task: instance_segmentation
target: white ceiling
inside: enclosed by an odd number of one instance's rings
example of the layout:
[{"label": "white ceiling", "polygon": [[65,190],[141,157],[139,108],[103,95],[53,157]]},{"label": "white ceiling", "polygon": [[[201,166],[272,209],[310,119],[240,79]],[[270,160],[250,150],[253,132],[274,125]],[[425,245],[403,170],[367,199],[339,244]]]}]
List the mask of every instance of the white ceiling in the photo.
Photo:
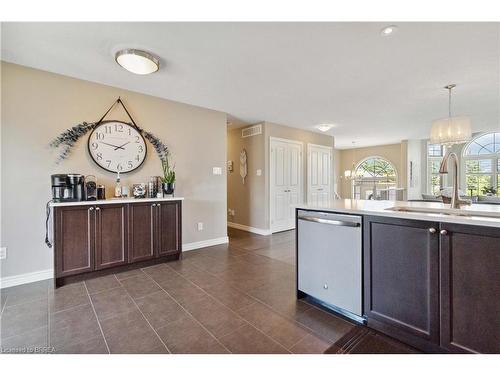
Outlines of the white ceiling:
[{"label": "white ceiling", "polygon": [[[500,32],[498,23],[399,23],[398,32],[389,37],[380,37],[381,23],[2,23],[2,60],[226,112],[241,122],[252,123],[264,120],[301,128],[310,128],[319,123],[333,123],[337,125],[329,133],[335,136],[338,148],[350,147],[353,140],[359,146],[395,143],[403,139],[428,138],[432,119],[447,116],[447,93],[441,88],[448,83],[456,83],[453,112],[472,116],[474,131],[500,129],[500,69],[499,56]],[[125,47],[149,50],[161,57],[160,72],[147,76],[136,76],[120,68],[114,61],[114,52]]]}]

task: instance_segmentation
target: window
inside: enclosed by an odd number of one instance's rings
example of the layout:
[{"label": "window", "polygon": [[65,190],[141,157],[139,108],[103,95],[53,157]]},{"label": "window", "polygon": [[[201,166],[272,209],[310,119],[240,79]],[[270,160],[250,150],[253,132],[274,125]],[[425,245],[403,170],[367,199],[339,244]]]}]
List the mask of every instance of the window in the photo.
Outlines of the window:
[{"label": "window", "polygon": [[467,144],[464,149],[463,155],[465,167],[465,182],[468,194],[472,196],[491,194],[492,192],[491,188],[495,189],[497,195],[500,195],[499,189],[500,185],[500,132],[493,132],[480,135]]},{"label": "window", "polygon": [[437,144],[428,144],[427,160],[428,174],[427,188],[428,194],[439,195],[441,190],[444,185],[444,176],[439,174],[439,170],[442,159],[444,155],[444,146]]},{"label": "window", "polygon": [[373,199],[377,198],[390,199],[395,199],[395,188],[397,184],[397,176],[395,167],[392,163],[382,158],[373,156],[364,160],[355,168],[355,177],[353,181],[353,199]]}]

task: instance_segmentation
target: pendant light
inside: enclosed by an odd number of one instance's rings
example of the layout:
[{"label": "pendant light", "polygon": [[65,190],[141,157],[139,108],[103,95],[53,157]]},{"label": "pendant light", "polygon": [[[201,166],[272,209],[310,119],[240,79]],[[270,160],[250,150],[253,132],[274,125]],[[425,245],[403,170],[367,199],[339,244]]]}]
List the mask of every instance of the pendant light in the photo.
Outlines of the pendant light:
[{"label": "pendant light", "polygon": [[448,117],[433,121],[431,131],[430,144],[437,144],[450,145],[460,143],[464,143],[470,140],[472,135],[470,118],[466,116],[458,116],[452,117],[451,104],[452,89],[457,86],[454,84],[450,84],[444,87],[448,91],[449,101],[449,106]]}]

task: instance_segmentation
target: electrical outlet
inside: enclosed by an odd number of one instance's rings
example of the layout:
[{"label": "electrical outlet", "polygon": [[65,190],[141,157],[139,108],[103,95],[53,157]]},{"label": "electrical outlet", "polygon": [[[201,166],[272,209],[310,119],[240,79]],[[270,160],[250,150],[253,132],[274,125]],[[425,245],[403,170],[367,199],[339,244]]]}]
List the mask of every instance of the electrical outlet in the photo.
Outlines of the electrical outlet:
[{"label": "electrical outlet", "polygon": [[257,169],[256,172],[256,174],[257,176],[261,176],[262,174],[262,170],[261,169]]},{"label": "electrical outlet", "polygon": [[197,225],[198,231],[202,231],[203,229],[203,222],[199,222]]},{"label": "electrical outlet", "polygon": [[7,247],[1,247],[0,250],[0,259],[6,259],[7,257]]}]

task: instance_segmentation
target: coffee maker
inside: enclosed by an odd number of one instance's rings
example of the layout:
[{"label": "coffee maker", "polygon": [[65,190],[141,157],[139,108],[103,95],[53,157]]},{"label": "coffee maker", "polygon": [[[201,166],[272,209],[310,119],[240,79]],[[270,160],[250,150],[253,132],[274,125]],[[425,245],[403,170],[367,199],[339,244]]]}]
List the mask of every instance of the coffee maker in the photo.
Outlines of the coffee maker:
[{"label": "coffee maker", "polygon": [[52,188],[52,195],[53,201],[58,202],[64,202],[81,201],[85,200],[84,176],[79,174],[56,174],[51,176]]}]

